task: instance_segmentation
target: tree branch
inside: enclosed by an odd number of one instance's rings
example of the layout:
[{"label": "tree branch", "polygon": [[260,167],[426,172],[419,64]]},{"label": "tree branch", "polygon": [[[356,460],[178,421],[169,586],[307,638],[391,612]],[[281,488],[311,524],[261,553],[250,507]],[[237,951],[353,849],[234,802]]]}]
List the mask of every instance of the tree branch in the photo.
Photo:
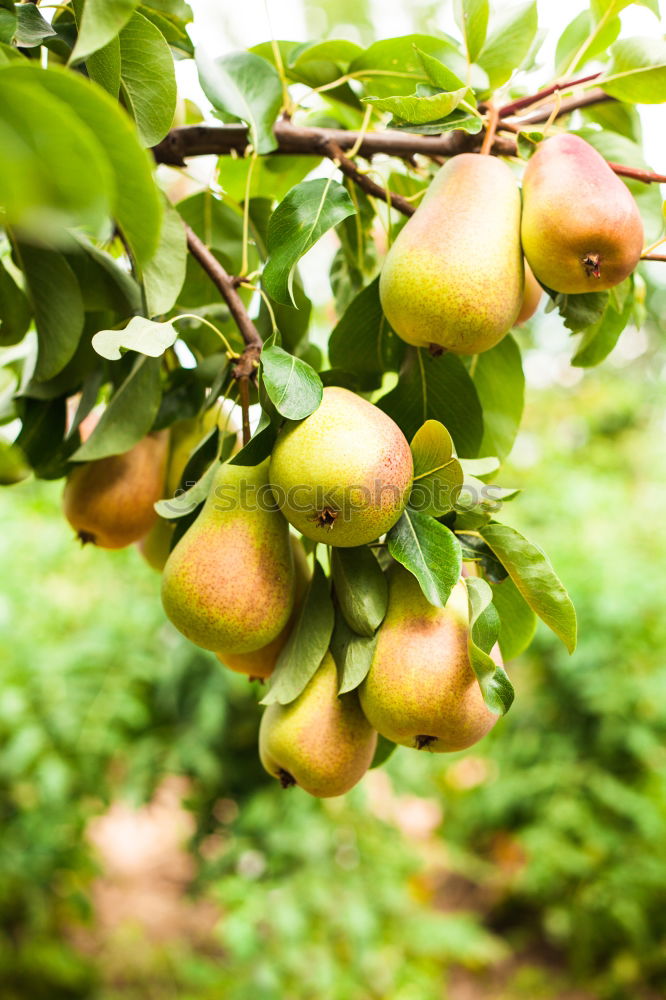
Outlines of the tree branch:
[{"label": "tree branch", "polygon": [[641,181],[645,183],[666,183],[666,175],[655,173],[644,169],[627,166],[613,162],[607,161],[613,172],[620,176],[624,176]]},{"label": "tree branch", "polygon": [[256,377],[257,366],[263,344],[262,338],[251,319],[238,293],[235,280],[226,271],[209,249],[191,228],[185,223],[187,243],[189,251],[219,290],[246,345],[244,350],[233,369],[233,376],[238,381],[243,419],[243,443],[246,444],[250,438],[249,411],[249,381]]},{"label": "tree branch", "polygon": [[666,255],[648,254],[644,254],[640,259],[644,261],[666,262]]},{"label": "tree branch", "polygon": [[601,76],[601,71],[596,73],[570,81],[557,83],[542,90],[533,95],[516,100],[504,106],[499,109],[499,117],[504,118],[514,115],[521,110],[530,106],[542,99],[556,93],[571,89],[576,86],[589,82]]},{"label": "tree branch", "polygon": [[382,187],[365,174],[358,170],[353,161],[344,154],[335,140],[329,139],[323,145],[326,154],[345,176],[347,176],[370,195],[382,200],[405,215],[410,216],[416,211],[414,205],[401,195],[393,193]]}]

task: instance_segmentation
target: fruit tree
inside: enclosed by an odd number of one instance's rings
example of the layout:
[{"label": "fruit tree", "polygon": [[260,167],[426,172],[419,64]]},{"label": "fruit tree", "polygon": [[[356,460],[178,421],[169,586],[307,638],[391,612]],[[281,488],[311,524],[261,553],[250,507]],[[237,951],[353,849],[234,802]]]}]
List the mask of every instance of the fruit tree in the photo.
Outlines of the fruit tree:
[{"label": "fruit tree", "polygon": [[[620,15],[628,0],[592,0],[558,39],[553,66],[543,60],[535,2],[491,7],[487,0],[457,0],[456,33],[380,38],[366,48],[346,39],[263,42],[244,52],[195,51],[187,30],[193,12],[184,0],[72,0],[41,11],[38,3],[0,1],[0,290],[1,480],[7,486],[27,476],[64,480],[64,514],[81,541],[112,549],[134,544],[161,575],[164,613],[188,639],[215,654],[224,666],[261,680],[260,759],[283,786],[298,784],[316,796],[340,795],[399,744],[432,753],[464,749],[485,736],[515,697],[505,664],[529,645],[538,615],[573,652],[577,621],[569,595],[542,549],[505,523],[504,508],[520,489],[496,482],[519,428],[525,392],[521,355],[537,307],[555,312],[574,336],[571,365],[585,368],[603,362],[626,327],[650,320],[653,286],[648,261],[661,261],[663,217],[658,175],[644,163],[638,105],[666,102],[666,44],[661,37],[623,37]],[[314,246],[334,248],[331,261],[320,251],[333,301],[324,338],[298,264]],[[203,110],[177,93],[175,60],[194,59],[208,104]],[[188,169],[197,157],[213,158],[206,183]],[[658,0],[640,1],[658,19]]]}]

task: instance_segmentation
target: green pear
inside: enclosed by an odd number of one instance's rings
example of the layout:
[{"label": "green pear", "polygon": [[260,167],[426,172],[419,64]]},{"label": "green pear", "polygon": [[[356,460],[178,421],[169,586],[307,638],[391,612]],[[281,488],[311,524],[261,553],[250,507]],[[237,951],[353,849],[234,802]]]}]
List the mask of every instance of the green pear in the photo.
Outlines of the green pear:
[{"label": "green pear", "polygon": [[274,639],[284,627],[291,613],[294,599],[294,566],[287,523],[275,505],[267,482],[268,460],[254,467],[225,464],[217,472],[202,511],[171,552],[164,568],[162,580],[162,599],[165,611],[175,626],[189,639],[201,647],[215,651],[223,649],[233,653],[243,653],[261,648]]},{"label": "green pear", "polygon": [[536,279],[528,263],[525,261],[525,280],[524,293],[520,311],[515,323],[516,326],[520,326],[533,316],[539,305],[543,292],[542,287]]},{"label": "green pear", "polygon": [[359,690],[360,703],[371,725],[386,738],[401,745],[438,752],[462,750],[478,741],[492,728],[498,717],[487,708],[468,656],[469,617],[466,587],[462,580],[456,584],[444,609],[435,607],[426,600],[416,579],[396,563],[389,571],[389,603],[386,617],[380,629],[370,670]]},{"label": "green pear", "polygon": [[344,794],[356,784],[370,767],[376,748],[377,735],[363,715],[355,692],[338,696],[338,677],[335,662],[329,652],[301,695],[288,705],[271,704],[266,708],[261,721],[259,736],[260,759],[267,772],[277,778],[284,788],[297,784],[313,796],[330,797]]},{"label": "green pear", "polygon": [[578,136],[563,134],[543,141],[528,163],[523,180],[522,243],[526,259],[540,282],[554,291],[574,294],[609,289],[624,280],[636,267],[643,248],[643,226],[635,200],[623,182],[616,176],[603,158],[593,147]]},{"label": "green pear", "polygon": [[385,315],[396,333],[408,343],[419,347],[442,348],[455,353],[474,354],[490,349],[511,329],[519,312],[523,293],[523,260],[520,245],[520,192],[511,169],[497,157],[464,154],[453,157],[436,175],[417,210],[397,236],[386,257],[380,279],[380,298]]},{"label": "green pear", "polygon": [[128,452],[85,463],[77,464],[68,475],[63,496],[63,507],[65,515],[83,543],[92,543],[103,548],[116,549],[125,547],[136,541],[148,532],[158,518],[153,505],[162,497],[168,447],[168,435],[165,430],[145,436]]},{"label": "green pear", "polygon": [[[217,425],[221,433],[226,430],[237,434],[237,429],[229,415],[216,404],[197,417],[183,419],[176,422],[169,428],[169,452],[165,482],[162,498],[172,498],[179,486],[188,461],[192,453],[204,437]],[[163,569],[172,546],[175,525],[175,521],[158,517],[149,532],[137,543],[140,552],[149,565],[160,573]],[[236,453],[240,446],[237,441],[232,453]]]},{"label": "green pear", "polygon": [[294,560],[295,576],[294,605],[288,621],[278,636],[265,646],[247,653],[233,653],[225,651],[219,651],[215,654],[223,665],[236,672],[248,675],[252,679],[265,679],[272,674],[279,656],[287,641],[295,624],[310,577],[310,572],[305,552],[300,541],[291,535],[290,539]]},{"label": "green pear", "polygon": [[400,517],[406,505],[412,485],[413,463],[409,444],[400,429],[391,418],[366,400],[344,388],[326,386],[319,408],[301,422],[288,421],[282,429],[274,448],[270,466],[270,480],[277,501],[284,515],[297,530],[310,539],[334,546],[357,546],[370,542],[389,530]]}]

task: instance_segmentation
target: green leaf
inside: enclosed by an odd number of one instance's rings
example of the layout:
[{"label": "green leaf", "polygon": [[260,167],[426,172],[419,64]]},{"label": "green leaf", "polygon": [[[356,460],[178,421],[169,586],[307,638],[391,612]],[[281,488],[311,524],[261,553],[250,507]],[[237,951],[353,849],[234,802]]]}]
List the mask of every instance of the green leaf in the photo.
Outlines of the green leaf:
[{"label": "green leaf", "polygon": [[165,200],[164,207],[165,211],[159,243],[156,252],[143,270],[143,283],[146,302],[146,310],[149,316],[166,314],[175,305],[185,280],[188,251],[185,232],[182,220],[178,212]]},{"label": "green leaf", "polygon": [[85,0],[84,9],[77,41],[70,59],[71,64],[85,59],[90,54],[102,48],[118,34],[133,14],[140,0]]},{"label": "green leaf", "polygon": [[380,380],[384,371],[397,371],[404,356],[404,343],[391,329],[382,310],[379,295],[379,278],[376,278],[356,295],[331,333],[328,345],[329,358],[332,366],[362,376],[375,376]]},{"label": "green leaf", "polygon": [[468,649],[470,661],[476,675],[486,704],[491,711],[503,715],[508,711],[514,699],[514,689],[504,669],[496,664],[489,654],[497,640],[500,629],[500,622],[498,614],[492,603],[493,593],[488,583],[480,578],[468,577],[465,582],[467,588],[470,620],[470,629],[468,639]]},{"label": "green leaf", "polygon": [[165,350],[174,344],[178,336],[178,332],[169,322],[161,323],[155,322],[140,316],[134,316],[123,330],[108,329],[99,331],[92,339],[93,348],[101,356],[109,360],[118,360],[121,356],[121,349],[132,350],[144,355],[155,358],[162,356]]},{"label": "green leaf", "polygon": [[75,353],[83,329],[84,317],[83,302],[76,277],[63,256],[55,251],[47,250],[25,243],[16,243],[18,257],[25,276],[28,296],[31,302],[37,331],[39,348],[34,377],[41,381],[51,378],[60,372]]},{"label": "green leaf", "polygon": [[17,18],[14,3],[8,5],[0,4],[0,43],[4,43],[8,46],[12,42],[17,26]]},{"label": "green leaf", "polygon": [[377,405],[394,419],[408,439],[412,438],[422,424],[429,419],[439,420],[446,427],[454,441],[458,455],[464,457],[475,457],[478,453],[483,435],[483,417],[475,386],[460,358],[448,353],[435,358],[422,349],[409,350],[396,387],[377,401]]},{"label": "green leaf", "polygon": [[493,584],[493,603],[500,617],[499,646],[504,660],[509,661],[520,655],[531,644],[536,628],[536,616],[523,597],[511,578],[507,577],[503,582]]},{"label": "green leaf", "polygon": [[414,462],[414,479],[409,501],[410,508],[421,513],[439,517],[451,510],[455,506],[463,481],[463,469],[455,456],[451,437],[444,425],[435,420],[427,420],[413,437],[410,445]]},{"label": "green leaf", "polygon": [[467,53],[468,62],[473,63],[481,51],[486,37],[489,17],[489,7],[488,0],[456,0],[454,7],[456,22],[463,35]]},{"label": "green leaf", "polygon": [[446,119],[422,125],[407,124],[396,119],[391,120],[387,127],[400,131],[426,135],[430,134],[437,135],[450,131],[461,130],[471,134],[478,134],[483,127],[483,122],[479,117],[467,115],[462,112],[455,111]]},{"label": "green leaf", "polygon": [[529,131],[520,131],[517,136],[517,148],[519,156],[524,160],[528,160],[537,150],[539,144],[544,138],[544,133],[540,131],[533,130]]},{"label": "green leaf", "polygon": [[114,37],[108,44],[86,58],[86,67],[89,77],[105,90],[113,98],[117,100],[119,96],[121,79],[121,58],[120,41],[118,37]]},{"label": "green leaf", "polygon": [[479,532],[504,566],[518,589],[528,604],[562,641],[571,654],[576,647],[576,612],[569,596],[544,553],[513,528],[497,523],[492,523],[481,528]]},{"label": "green leaf", "polygon": [[290,636],[278,659],[275,669],[271,677],[269,690],[261,703],[265,705],[273,703],[288,704],[300,695],[320,665],[329,647],[334,624],[334,611],[329,590],[329,585],[321,565],[315,560],[314,571],[298,617]]},{"label": "green leaf", "polygon": [[176,104],[177,95],[174,63],[169,46],[159,30],[149,20],[138,13],[134,13],[119,35],[121,62],[121,91],[127,107],[135,121],[141,138],[146,146],[155,146],[166,134],[172,125]]},{"label": "green leaf", "polygon": [[[484,433],[480,448],[483,454],[497,456],[503,461],[511,450],[519,428],[524,406],[524,392],[525,382],[520,351],[512,335],[507,335],[494,347],[478,356],[473,379],[483,412]],[[472,469],[465,466],[466,470],[475,474]]]},{"label": "green leaf", "polygon": [[304,361],[295,357],[269,341],[262,351],[261,358],[263,384],[271,401],[279,413],[287,419],[300,420],[314,412],[321,402],[323,391],[322,383],[317,373]]},{"label": "green leaf", "polygon": [[467,68],[466,61],[459,52],[458,46],[452,39],[445,37],[440,38],[419,34],[413,34],[374,42],[350,64],[349,71],[364,83],[367,91],[379,97],[404,94],[411,85],[413,90],[418,82],[427,82],[428,78],[417,49],[438,59],[462,81],[466,77]]},{"label": "green leaf", "polygon": [[372,769],[383,765],[389,758],[398,745],[379,734],[378,735],[377,746],[370,767]]},{"label": "green leaf", "polygon": [[310,156],[284,155],[255,158],[250,156],[240,157],[222,156],[219,160],[217,179],[226,196],[232,200],[240,203],[244,201],[247,189],[248,173],[252,171],[249,189],[249,198],[254,199],[269,194],[272,200],[281,201],[290,189],[303,180],[306,175],[312,171],[316,161]]},{"label": "green leaf", "polygon": [[294,304],[293,290],[294,270],[297,262],[320,238],[323,234],[355,212],[354,204],[345,188],[336,181],[321,179],[302,182],[292,189],[276,209],[271,218],[268,229],[268,249],[269,257],[264,270],[262,280],[266,290],[276,301],[287,305]]},{"label": "green leaf", "polygon": [[608,304],[609,296],[608,291],[569,295],[562,293],[554,293],[555,297],[546,309],[549,313],[553,308],[557,308],[564,321],[565,326],[574,333],[578,333],[599,322],[603,316]]},{"label": "green leaf", "polygon": [[558,40],[555,56],[558,76],[566,72],[573,73],[590,60],[606,52],[617,38],[621,29],[621,20],[616,16],[609,16],[599,28],[594,31],[591,11],[583,10],[571,21]]},{"label": "green leaf", "polygon": [[431,55],[414,46],[418,58],[428,79],[435,87],[448,92],[454,91],[464,86],[464,81],[458,76],[447,66],[438,59]]},{"label": "green leaf", "polygon": [[277,435],[276,427],[265,412],[262,412],[259,423],[250,441],[230,460],[230,464],[238,464],[244,466],[250,466],[257,465],[271,454]]},{"label": "green leaf", "polygon": [[475,459],[461,459],[460,464],[465,475],[480,477],[488,476],[497,471],[500,466],[500,460],[495,456],[488,456]]},{"label": "green leaf", "polygon": [[[39,85],[42,93],[36,95],[33,89],[18,102],[24,133],[32,110],[44,101],[49,102],[45,110],[51,118],[44,127],[48,132],[35,134],[35,148],[46,174],[47,191],[51,192],[58,177],[67,174],[67,184],[82,193],[90,189],[92,197],[99,201],[102,194],[100,186],[106,183],[97,172],[95,153],[81,152],[81,164],[77,161],[73,148],[79,129],[76,115],[97,147],[97,136],[104,136],[104,152],[115,182],[112,192],[112,212],[138,265],[143,266],[156,250],[162,217],[162,197],[153,180],[153,164],[149,153],[140,146],[132,122],[112,98],[77,73],[57,68],[45,70],[27,62],[0,69],[0,135],[2,131],[4,81],[20,81]],[[64,149],[50,150],[48,136],[58,131],[60,114],[52,112],[51,103],[56,97],[66,115],[62,122]],[[22,191],[26,190],[31,178],[24,175],[20,181]],[[58,193],[53,195],[59,205],[68,198]],[[3,169],[3,197],[7,190],[6,174]],[[2,163],[3,143],[0,141],[0,167]],[[27,168],[23,158],[18,165]]]},{"label": "green leaf", "polygon": [[410,96],[369,97],[362,99],[364,103],[368,103],[380,111],[393,114],[403,122],[420,125],[444,118],[454,111],[467,94],[468,88],[464,87],[451,93],[439,93],[431,96],[423,97],[414,95]]},{"label": "green leaf", "polygon": [[477,61],[488,74],[491,88],[495,89],[506,83],[527,56],[537,33],[538,25],[537,4],[534,0],[512,6],[507,9],[498,10],[498,15],[491,25],[492,29],[478,57]]},{"label": "green leaf", "polygon": [[44,18],[37,7],[31,4],[16,6],[17,26],[14,41],[19,46],[23,48],[30,48],[38,46],[47,38],[57,34],[49,23]]},{"label": "green leaf", "polygon": [[349,627],[360,636],[372,637],[385,617],[388,601],[388,587],[386,579],[372,550],[366,546],[347,548],[333,548],[331,552],[331,572],[336,595],[343,615]]},{"label": "green leaf", "polygon": [[92,434],[77,450],[72,456],[72,461],[78,462],[95,460],[128,451],[150,431],[158,411],[161,397],[160,362],[156,359],[142,356],[138,358],[130,373],[111,398]]},{"label": "green leaf", "polygon": [[[207,467],[198,480],[187,489],[181,492],[177,491],[173,497],[168,497],[157,502],[154,507],[159,516],[167,520],[176,520],[191,514],[204,502],[210,491],[214,479],[220,465],[219,461],[213,461]],[[213,431],[207,438],[213,438],[217,438],[217,432]],[[187,466],[183,475],[183,479],[189,475]]]},{"label": "green leaf", "polygon": [[603,78],[594,83],[606,92],[619,100],[631,103],[656,104],[663,103],[666,89],[666,41],[660,37],[635,37],[619,40],[610,48],[611,61]]},{"label": "green leaf", "polygon": [[416,577],[427,600],[435,606],[444,607],[452,589],[460,577],[462,565],[461,549],[456,537],[446,526],[426,515],[408,509],[387,535],[389,554]]},{"label": "green leaf", "polygon": [[362,682],[368,674],[372,661],[377,641],[378,635],[366,636],[359,635],[351,629],[342,614],[337,614],[330,646],[338,671],[339,681],[339,694],[344,694],[355,690]]},{"label": "green leaf", "polygon": [[20,448],[0,438],[0,485],[3,486],[13,485],[23,480],[29,476],[31,471],[30,467],[26,463],[25,458]]},{"label": "green leaf", "polygon": [[248,125],[250,141],[256,152],[260,154],[269,153],[278,146],[273,133],[273,126],[280,110],[283,98],[280,78],[275,68],[264,59],[251,52],[232,53],[214,60],[208,59],[202,52],[197,51],[197,64],[200,83],[207,97],[218,111],[242,120]]},{"label": "green leaf", "polygon": [[[613,289],[609,295],[607,305],[601,318],[594,324],[585,330],[571,362],[574,367],[593,367],[605,359],[615,346],[622,332],[630,320],[633,310],[633,296],[629,294],[618,300],[614,293],[617,289]],[[627,279],[623,284],[627,290],[632,288],[632,279]]]},{"label": "green leaf", "polygon": [[25,293],[19,287],[0,261],[0,346],[3,347],[15,344],[22,340],[29,327],[31,319],[31,308]]},{"label": "green leaf", "polygon": [[[21,402],[21,415],[22,427],[15,444],[26,457],[36,474],[41,477],[43,472],[48,472],[49,466],[62,447],[66,424],[66,403],[64,397],[44,401],[27,398]],[[58,468],[59,479],[64,473]]]}]

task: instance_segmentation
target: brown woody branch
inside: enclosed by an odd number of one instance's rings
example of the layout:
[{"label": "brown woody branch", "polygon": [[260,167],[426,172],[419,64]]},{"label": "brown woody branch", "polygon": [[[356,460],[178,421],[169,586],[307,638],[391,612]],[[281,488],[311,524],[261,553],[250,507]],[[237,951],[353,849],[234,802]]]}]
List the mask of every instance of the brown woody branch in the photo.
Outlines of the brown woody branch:
[{"label": "brown woody branch", "polygon": [[249,382],[256,377],[257,367],[263,344],[262,338],[251,319],[237,290],[237,280],[230,276],[205,244],[189,226],[185,225],[187,243],[189,251],[209,277],[220,292],[245,343],[245,348],[233,369],[233,376],[238,381],[243,421],[243,443],[246,444],[250,438],[249,413]]},{"label": "brown woody branch", "polygon": [[666,255],[650,254],[646,254],[641,256],[641,260],[647,261],[666,262]]},{"label": "brown woody branch", "polygon": [[499,110],[499,117],[503,118],[511,116],[545,98],[556,93],[571,89],[576,86],[589,82],[601,76],[600,71],[596,73],[570,81],[563,82],[559,82],[532,95],[514,101],[506,105],[502,106]]},{"label": "brown woody branch", "polygon": [[353,161],[347,157],[334,140],[329,139],[323,146],[325,153],[341,171],[344,175],[348,177],[371,196],[378,198],[382,200],[405,215],[410,216],[415,212],[415,207],[407,199],[400,195],[389,191],[378,184],[367,175],[358,170]]}]

